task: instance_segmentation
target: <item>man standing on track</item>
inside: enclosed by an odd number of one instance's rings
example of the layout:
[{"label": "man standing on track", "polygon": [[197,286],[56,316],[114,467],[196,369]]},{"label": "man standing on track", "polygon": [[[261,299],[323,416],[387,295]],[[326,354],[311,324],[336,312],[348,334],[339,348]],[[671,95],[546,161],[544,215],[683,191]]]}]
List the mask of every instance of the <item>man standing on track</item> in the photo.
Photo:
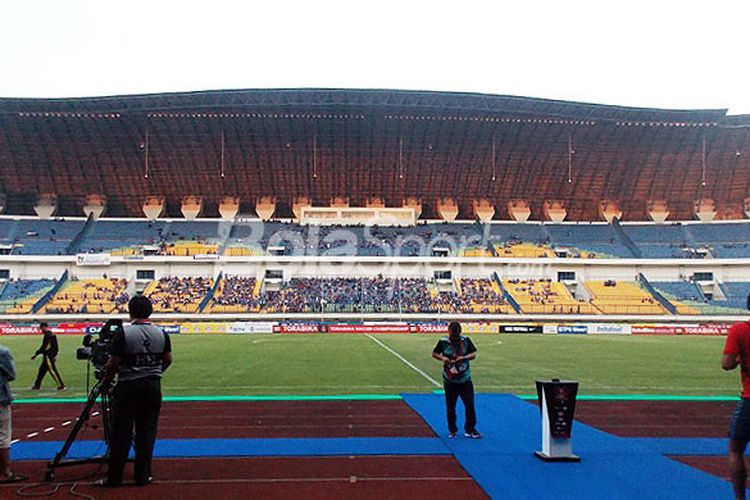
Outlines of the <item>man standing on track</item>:
[{"label": "man standing on track", "polygon": [[449,437],[454,438],[458,431],[456,420],[456,406],[458,398],[462,400],[465,410],[465,436],[474,439],[481,438],[481,434],[476,430],[476,417],[474,401],[474,390],[469,362],[475,359],[477,350],[469,338],[461,335],[461,325],[457,322],[450,322],[449,327],[449,336],[439,340],[432,353],[433,358],[443,363],[443,377],[445,392]]},{"label": "man standing on track", "polygon": [[65,385],[63,382],[55,363],[59,351],[57,337],[52,331],[47,323],[41,322],[39,327],[44,336],[41,346],[30,359],[34,360],[39,355],[43,355],[43,360],[39,368],[35,382],[31,389],[34,390],[39,390],[44,377],[48,371],[57,385],[57,390],[65,390]]},{"label": "man standing on track", "polygon": [[[729,431],[729,463],[730,477],[733,484],[735,498],[744,500],[746,496],[746,487],[747,473],[744,460],[745,450],[750,437],[750,322],[741,322],[733,325],[730,329],[726,341],[720,366],[725,370],[732,370],[740,365],[742,389],[741,399],[738,403],[734,411]],[[748,310],[750,308],[750,294],[747,303]]]},{"label": "man standing on track", "polygon": [[12,398],[11,390],[9,385],[16,377],[16,371],[11,352],[4,346],[0,344],[0,484],[7,484],[20,482],[26,480],[26,476],[13,473],[10,467],[10,452],[12,432],[11,406]]},{"label": "man standing on track", "polygon": [[136,486],[144,486],[152,482],[151,465],[162,398],[161,389],[161,376],[172,362],[171,343],[169,337],[163,330],[147,321],[153,311],[152,303],[147,297],[139,294],[130,299],[128,306],[131,322],[113,336],[110,358],[105,367],[104,382],[110,381],[117,373],[117,382],[112,392],[111,430],[108,471],[107,478],[97,483],[102,486],[120,486],[131,443],[134,442],[135,454],[134,477]]}]

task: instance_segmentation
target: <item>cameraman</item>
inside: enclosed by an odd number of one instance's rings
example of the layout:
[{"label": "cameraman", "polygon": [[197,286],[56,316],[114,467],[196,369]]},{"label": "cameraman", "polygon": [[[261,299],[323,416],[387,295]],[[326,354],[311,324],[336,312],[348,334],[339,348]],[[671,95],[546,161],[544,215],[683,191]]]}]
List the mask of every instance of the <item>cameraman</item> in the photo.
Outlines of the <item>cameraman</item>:
[{"label": "cameraman", "polygon": [[152,482],[151,464],[162,397],[161,392],[161,376],[172,362],[171,343],[168,335],[159,327],[152,325],[148,320],[153,311],[152,302],[146,297],[139,294],[130,299],[128,306],[131,323],[115,334],[112,340],[111,355],[104,369],[104,383],[111,381],[117,373],[117,382],[113,390],[112,404],[109,462],[107,478],[99,483],[103,486],[121,486],[124,467],[126,463],[135,426],[134,440],[135,456],[134,474],[135,484],[142,486]]}]

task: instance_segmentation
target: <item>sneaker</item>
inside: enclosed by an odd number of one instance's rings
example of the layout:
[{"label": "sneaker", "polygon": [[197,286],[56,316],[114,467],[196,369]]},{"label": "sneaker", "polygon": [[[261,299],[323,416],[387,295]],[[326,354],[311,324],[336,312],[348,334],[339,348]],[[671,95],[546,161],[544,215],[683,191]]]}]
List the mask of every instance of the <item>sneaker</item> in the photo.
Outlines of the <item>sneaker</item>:
[{"label": "sneaker", "polygon": [[57,389],[59,391],[64,391],[66,390],[66,386],[62,385],[63,386],[58,386]]},{"label": "sneaker", "polygon": [[118,487],[122,484],[119,483],[115,484],[116,483],[110,483],[108,479],[104,478],[93,482],[91,486],[106,488]]},{"label": "sneaker", "polygon": [[481,439],[482,437],[482,435],[477,431],[476,430],[469,432],[465,432],[464,436],[468,438],[475,439]]},{"label": "sneaker", "polygon": [[38,386],[33,386],[29,389],[32,390],[40,390],[40,387]]},{"label": "sneaker", "polygon": [[448,434],[448,438],[452,439],[456,437],[457,435],[457,433],[455,432],[449,432]]},{"label": "sneaker", "polygon": [[151,484],[154,480],[152,476],[148,476],[147,478],[143,479],[136,479],[134,483],[138,486],[145,486]]}]

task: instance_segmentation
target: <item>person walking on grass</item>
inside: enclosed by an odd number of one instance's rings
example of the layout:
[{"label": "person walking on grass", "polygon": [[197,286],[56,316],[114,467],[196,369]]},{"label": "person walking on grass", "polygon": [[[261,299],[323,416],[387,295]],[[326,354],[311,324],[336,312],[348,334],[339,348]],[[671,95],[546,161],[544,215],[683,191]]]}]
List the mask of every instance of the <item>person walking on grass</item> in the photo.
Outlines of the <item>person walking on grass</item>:
[{"label": "person walking on grass", "polygon": [[57,385],[57,390],[61,391],[66,389],[56,365],[56,360],[59,350],[57,338],[47,323],[42,322],[38,325],[43,335],[42,345],[31,358],[33,361],[38,355],[43,355],[43,360],[39,368],[35,382],[31,389],[38,390],[41,388],[42,380],[48,372]]},{"label": "person walking on grass", "polygon": [[[744,500],[746,496],[746,489],[747,473],[745,465],[745,450],[750,437],[750,322],[741,322],[734,324],[730,329],[725,344],[721,361],[721,365],[724,370],[732,370],[740,366],[742,391],[740,400],[735,408],[729,430],[729,466],[730,478],[733,485],[735,498]],[[748,295],[747,308],[750,309],[750,295]]]},{"label": "person walking on grass", "polygon": [[449,327],[449,336],[439,340],[432,352],[432,357],[444,364],[442,374],[444,384],[449,438],[456,437],[458,430],[456,419],[456,406],[458,398],[461,398],[465,411],[465,420],[464,424],[465,436],[474,439],[482,438],[476,427],[476,416],[474,400],[474,389],[471,375],[470,362],[476,358],[477,349],[469,338],[461,335],[461,325],[457,322],[450,322]]}]

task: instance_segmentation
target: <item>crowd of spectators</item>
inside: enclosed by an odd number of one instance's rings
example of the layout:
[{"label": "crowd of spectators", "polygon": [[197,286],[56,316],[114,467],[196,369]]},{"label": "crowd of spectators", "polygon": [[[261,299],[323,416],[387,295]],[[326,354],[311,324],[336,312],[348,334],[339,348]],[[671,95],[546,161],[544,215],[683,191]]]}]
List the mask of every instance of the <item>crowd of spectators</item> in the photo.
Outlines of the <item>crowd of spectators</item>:
[{"label": "crowd of spectators", "polygon": [[256,293],[257,280],[253,277],[247,277],[235,276],[226,278],[221,283],[219,288],[213,298],[212,305],[212,310],[217,311],[236,312],[240,311],[245,312],[255,312],[259,310],[261,305],[261,300],[260,295]]},{"label": "crowd of spectators", "polygon": [[440,292],[435,284],[419,278],[390,278],[378,276],[365,278],[295,278],[281,284],[278,289],[267,289],[262,299],[261,311],[270,313],[279,312],[311,313],[328,312],[343,312],[358,313],[362,312],[421,313],[463,313],[496,312],[500,306],[507,305],[501,294],[494,290],[489,279],[475,279],[461,280],[465,284],[460,292],[452,287]]},{"label": "crowd of spectators", "polygon": [[163,277],[147,289],[146,293],[153,303],[155,312],[195,312],[203,299],[206,297],[213,285],[213,279],[202,277]]},{"label": "crowd of spectators", "polygon": [[94,280],[73,280],[65,286],[52,298],[45,308],[46,313],[78,313],[82,314],[91,313],[116,313],[126,312],[129,295],[126,290],[128,282],[124,279],[112,278],[105,278]]}]

